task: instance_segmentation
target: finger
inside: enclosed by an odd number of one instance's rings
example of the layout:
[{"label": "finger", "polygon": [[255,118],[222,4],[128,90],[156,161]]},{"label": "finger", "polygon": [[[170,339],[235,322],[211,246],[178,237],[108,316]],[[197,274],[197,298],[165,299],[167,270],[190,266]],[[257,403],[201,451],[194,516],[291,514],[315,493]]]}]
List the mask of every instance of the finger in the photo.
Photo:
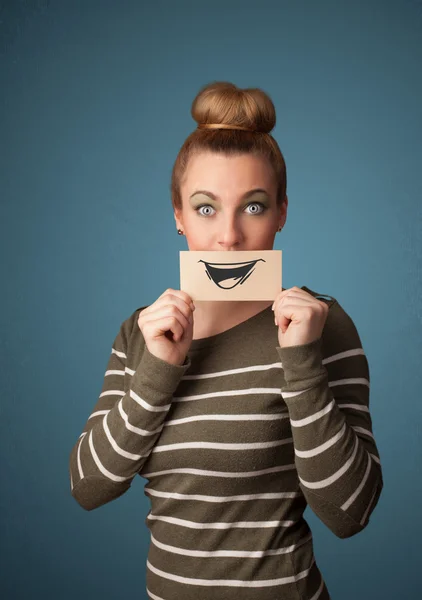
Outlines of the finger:
[{"label": "finger", "polygon": [[279,327],[282,331],[284,334],[290,324],[294,319],[295,315],[295,313],[289,312],[289,317],[285,314],[283,314],[275,316],[275,325]]},{"label": "finger", "polygon": [[185,292],[181,290],[177,290],[170,288],[169,288],[158,298],[160,298],[168,294],[174,295],[179,297],[180,298],[185,301],[188,306],[192,304],[194,307],[194,304],[192,298]]},{"label": "finger", "polygon": [[275,298],[272,306],[272,310],[274,310],[274,307],[277,302],[282,299],[288,290],[284,289],[282,289],[282,291],[277,294],[276,298]]},{"label": "finger", "polygon": [[324,311],[328,311],[328,305],[324,302],[321,301],[314,298],[305,298],[297,296],[290,296],[290,294],[287,298],[283,298],[275,308],[274,313],[275,315],[279,310],[288,306],[293,307],[307,307],[311,309],[316,312]]},{"label": "finger", "polygon": [[146,321],[155,320],[168,317],[174,317],[180,322],[181,326],[185,329],[189,326],[192,313],[190,312],[186,318],[185,314],[174,304],[167,304],[165,305],[157,306],[149,312],[147,316]]},{"label": "finger", "polygon": [[274,301],[274,303],[281,299],[282,298],[288,295],[289,297],[291,296],[307,298],[311,301],[316,299],[307,292],[296,286],[294,286],[294,287],[283,290],[278,294]]},{"label": "finger", "polygon": [[158,338],[170,331],[173,335],[174,341],[179,341],[183,335],[185,330],[181,323],[176,317],[171,316],[167,316],[148,321],[144,326],[144,337]]},{"label": "finger", "polygon": [[191,305],[186,304],[186,302],[177,295],[166,292],[157,298],[155,302],[142,311],[143,314],[146,315],[150,314],[156,311],[158,307],[169,306],[177,306],[188,320],[194,309]]},{"label": "finger", "polygon": [[293,291],[292,293],[283,297],[278,301],[274,303],[274,307],[273,308],[274,314],[278,314],[281,307],[286,305],[286,302],[289,302],[289,304],[308,305],[312,304],[312,301],[302,296],[296,295]]},{"label": "finger", "polygon": [[275,324],[282,328],[287,327],[290,322],[296,317],[300,316],[304,307],[309,308],[310,303],[302,298],[295,298],[294,301],[287,301],[281,304],[274,312]]},{"label": "finger", "polygon": [[274,301],[272,306],[272,310],[274,310],[274,306],[284,298],[287,296],[295,295],[304,291],[297,288],[289,288],[281,291],[276,297]]},{"label": "finger", "polygon": [[174,294],[169,293],[161,297],[154,303],[157,307],[160,306],[177,306],[179,309],[185,316],[188,320],[192,312],[192,307],[188,304],[183,299],[178,296]]},{"label": "finger", "polygon": [[286,296],[277,304],[280,306],[286,305],[286,303],[293,304],[312,305],[317,303],[319,301],[313,302],[314,301],[307,299],[309,298],[303,298],[302,296],[288,295],[290,296]]}]

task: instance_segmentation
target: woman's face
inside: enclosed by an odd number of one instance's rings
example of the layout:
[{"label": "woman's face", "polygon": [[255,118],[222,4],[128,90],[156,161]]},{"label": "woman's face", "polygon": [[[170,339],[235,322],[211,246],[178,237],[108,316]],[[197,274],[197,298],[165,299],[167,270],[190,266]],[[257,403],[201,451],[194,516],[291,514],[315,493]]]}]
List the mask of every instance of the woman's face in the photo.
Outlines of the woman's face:
[{"label": "woman's face", "polygon": [[281,207],[276,206],[276,182],[272,168],[264,158],[246,154],[235,156],[226,156],[218,153],[204,152],[191,158],[188,164],[181,186],[182,210],[175,209],[176,226],[183,231],[186,237],[189,250],[235,251],[246,250],[272,250],[277,229],[285,224],[287,213],[287,196]]}]

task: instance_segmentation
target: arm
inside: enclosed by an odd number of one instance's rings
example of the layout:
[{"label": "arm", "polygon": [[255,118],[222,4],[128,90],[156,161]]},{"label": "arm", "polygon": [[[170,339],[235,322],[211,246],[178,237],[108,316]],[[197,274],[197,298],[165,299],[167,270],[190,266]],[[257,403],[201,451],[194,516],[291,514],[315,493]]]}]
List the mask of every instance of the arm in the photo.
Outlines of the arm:
[{"label": "arm", "polygon": [[128,340],[139,313],[135,311],[133,315],[122,324],[113,344],[111,355],[109,359],[100,396],[81,434],[70,455],[70,475],[72,495],[84,509],[91,510],[116,499],[128,490],[134,477],[142,467],[160,435],[164,421],[171,405],[171,398],[182,376],[189,366],[189,359],[181,366],[172,365],[151,354],[145,344],[140,362],[133,374],[129,390],[125,393],[124,386],[124,374],[127,367],[127,356]]},{"label": "arm", "polygon": [[383,485],[382,473],[378,451],[372,431],[372,423],[369,411],[369,368],[355,324],[338,302],[334,301],[330,309],[322,337],[308,344],[277,349],[282,362],[286,382],[281,391],[289,411],[295,454],[295,461],[301,488],[310,506],[317,516],[340,538],[350,537],[365,528],[378,501]]}]

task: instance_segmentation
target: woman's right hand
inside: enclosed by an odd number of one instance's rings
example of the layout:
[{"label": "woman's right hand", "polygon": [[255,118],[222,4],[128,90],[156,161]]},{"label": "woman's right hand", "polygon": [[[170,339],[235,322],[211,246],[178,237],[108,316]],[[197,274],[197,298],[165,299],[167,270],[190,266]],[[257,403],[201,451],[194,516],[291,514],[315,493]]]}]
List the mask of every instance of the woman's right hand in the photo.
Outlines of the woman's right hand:
[{"label": "woman's right hand", "polygon": [[182,365],[190,347],[193,335],[193,312],[195,308],[192,300],[188,294],[180,290],[167,289],[155,302],[140,312],[138,320],[138,325],[142,333],[149,352],[159,358],[173,365]]}]

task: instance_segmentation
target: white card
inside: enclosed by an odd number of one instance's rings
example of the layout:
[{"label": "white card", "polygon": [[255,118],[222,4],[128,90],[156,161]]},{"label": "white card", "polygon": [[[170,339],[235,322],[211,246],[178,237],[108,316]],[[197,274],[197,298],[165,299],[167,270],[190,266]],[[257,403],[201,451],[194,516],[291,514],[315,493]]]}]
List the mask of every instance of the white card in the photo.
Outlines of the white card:
[{"label": "white card", "polygon": [[262,250],[260,251],[180,251],[180,289],[188,293],[193,301],[200,300],[216,301],[221,300],[274,300],[282,289],[282,250]]}]

